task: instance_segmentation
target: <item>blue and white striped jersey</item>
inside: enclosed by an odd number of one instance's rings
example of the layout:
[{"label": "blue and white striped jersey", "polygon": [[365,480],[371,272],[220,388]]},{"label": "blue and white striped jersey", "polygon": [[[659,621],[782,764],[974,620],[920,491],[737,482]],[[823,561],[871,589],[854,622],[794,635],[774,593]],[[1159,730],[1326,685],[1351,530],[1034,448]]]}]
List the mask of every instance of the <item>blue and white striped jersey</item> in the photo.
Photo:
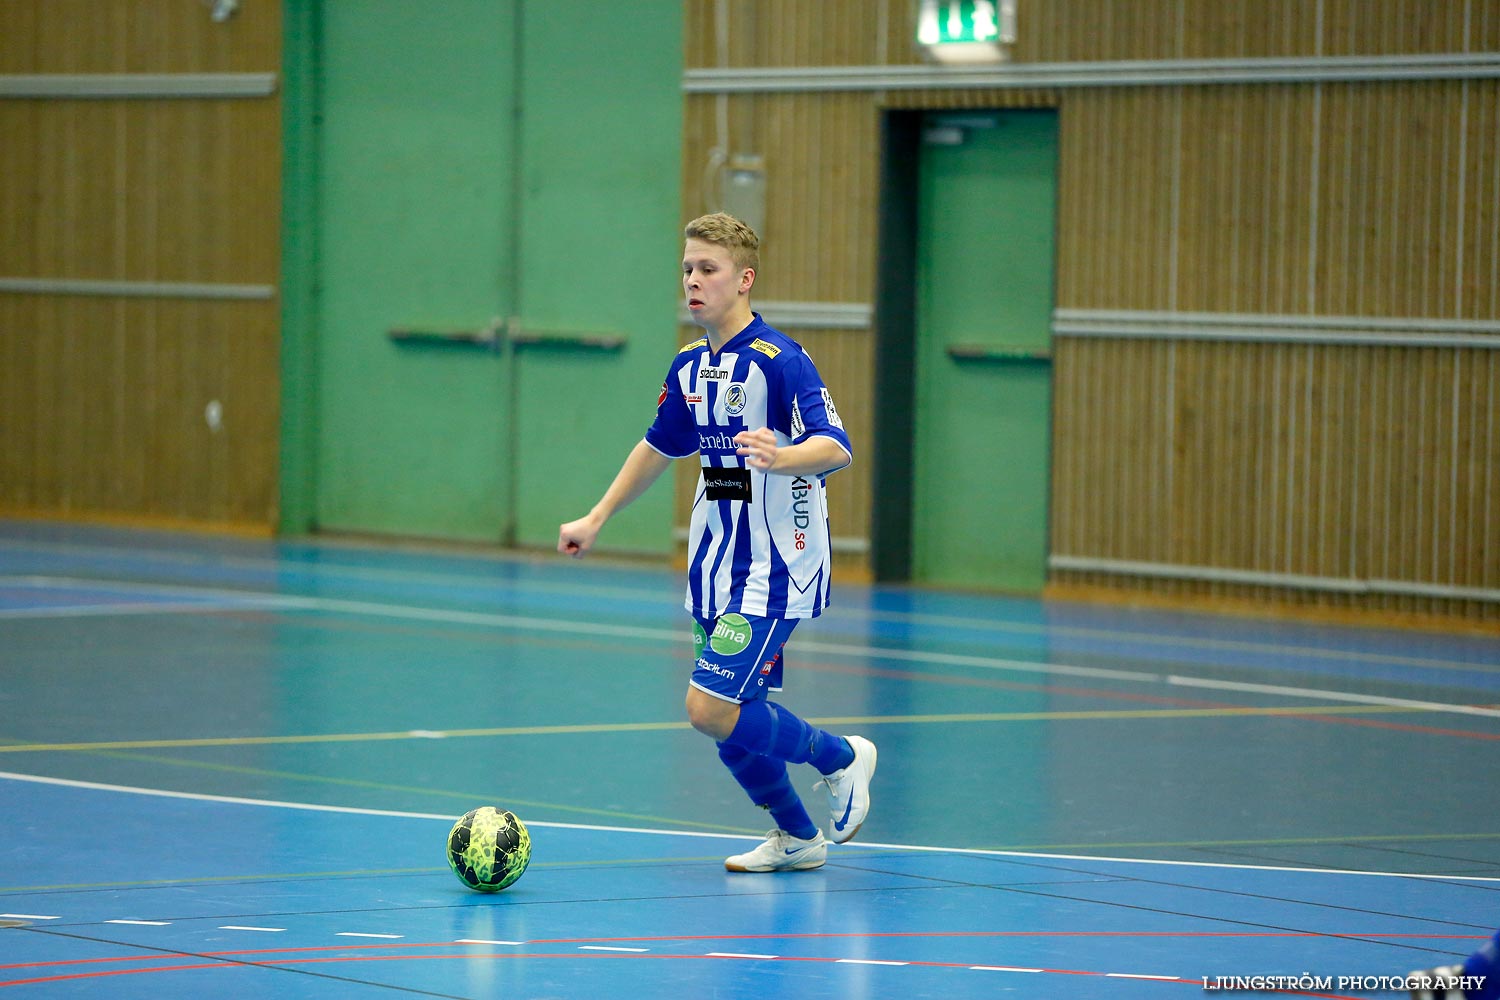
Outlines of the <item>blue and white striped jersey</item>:
[{"label": "blue and white striped jersey", "polygon": [[770,427],[781,447],[822,436],[835,440],[852,461],[852,446],[828,392],[810,358],[796,342],[770,327],[756,314],[752,323],[714,356],[705,338],[683,348],[671,364],[646,442],[661,454],[675,459],[699,453],[702,469],[691,516],[686,609],[701,618],[714,619],[726,613],[785,618],[814,618],[828,605],[831,562],[824,476],[795,477],[761,472],[747,466],[732,440],[739,431]]}]

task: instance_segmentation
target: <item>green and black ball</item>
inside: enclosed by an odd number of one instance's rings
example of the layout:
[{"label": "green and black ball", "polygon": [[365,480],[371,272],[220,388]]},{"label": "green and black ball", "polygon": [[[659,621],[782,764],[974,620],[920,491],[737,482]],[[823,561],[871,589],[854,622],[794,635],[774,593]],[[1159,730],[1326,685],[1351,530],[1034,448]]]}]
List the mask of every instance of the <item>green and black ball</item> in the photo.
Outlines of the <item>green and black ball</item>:
[{"label": "green and black ball", "polygon": [[527,828],[512,812],[487,806],[469,811],[456,822],[449,834],[447,844],[447,861],[457,877],[469,888],[487,893],[503,890],[520,878],[530,862],[531,840]]}]

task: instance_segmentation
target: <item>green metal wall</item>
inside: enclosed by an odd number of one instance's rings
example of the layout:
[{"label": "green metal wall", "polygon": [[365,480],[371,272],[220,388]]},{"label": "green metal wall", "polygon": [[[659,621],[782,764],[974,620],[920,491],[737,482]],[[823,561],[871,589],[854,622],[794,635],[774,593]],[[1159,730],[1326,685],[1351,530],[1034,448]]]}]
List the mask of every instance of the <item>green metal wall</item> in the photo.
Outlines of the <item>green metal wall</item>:
[{"label": "green metal wall", "polygon": [[917,326],[912,579],[943,585],[994,587],[1025,592],[1039,592],[1046,579],[1051,380],[1048,354],[1053,293],[1058,126],[1055,111],[999,111],[930,116],[921,158],[917,252]]},{"label": "green metal wall", "polygon": [[[534,0],[451,0],[439,15],[406,0],[303,4],[288,0],[284,359],[288,419],[283,438],[283,529],[348,531],[550,545],[560,521],[585,512],[651,418],[656,389],[675,342],[680,144],[681,9],[675,0],[589,7],[586,18]],[[618,333],[627,345],[614,353],[529,346],[511,352],[437,342],[394,342],[388,331],[480,331],[500,319],[522,330]],[[670,495],[663,487],[613,523],[603,544],[654,553],[670,550]]]}]

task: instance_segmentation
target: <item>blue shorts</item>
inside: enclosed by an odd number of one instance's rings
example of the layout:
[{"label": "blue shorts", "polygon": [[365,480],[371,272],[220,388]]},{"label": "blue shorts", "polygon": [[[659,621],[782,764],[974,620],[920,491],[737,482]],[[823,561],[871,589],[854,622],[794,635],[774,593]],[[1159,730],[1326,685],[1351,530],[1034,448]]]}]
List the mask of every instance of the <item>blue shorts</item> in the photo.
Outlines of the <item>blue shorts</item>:
[{"label": "blue shorts", "polygon": [[769,691],[781,691],[783,664],[782,648],[800,620],[749,616],[729,612],[716,620],[695,617],[694,640],[695,664],[691,679],[692,686],[727,702],[742,703],[765,698]]}]

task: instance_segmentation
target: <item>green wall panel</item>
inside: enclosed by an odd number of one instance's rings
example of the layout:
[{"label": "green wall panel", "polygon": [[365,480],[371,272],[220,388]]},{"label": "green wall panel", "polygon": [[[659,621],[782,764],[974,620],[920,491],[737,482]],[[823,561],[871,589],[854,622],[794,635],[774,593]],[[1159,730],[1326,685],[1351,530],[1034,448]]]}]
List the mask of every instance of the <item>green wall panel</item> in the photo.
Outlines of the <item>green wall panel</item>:
[{"label": "green wall panel", "polygon": [[306,3],[288,2],[284,7],[282,78],[283,139],[282,146],[282,242],[280,291],[282,336],[280,359],[281,388],[280,485],[277,531],[286,534],[304,533],[316,523],[317,483],[317,368],[316,343],[317,179],[315,111],[317,105],[320,20],[314,7]]},{"label": "green wall panel", "polygon": [[510,4],[483,0],[453,0],[439,17],[413,17],[411,4],[391,0],[323,4],[319,226],[321,295],[318,330],[318,527],[332,529],[498,540],[503,522],[502,428],[497,405],[503,372],[499,358],[478,351],[402,349],[386,337],[390,328],[477,329],[505,310],[501,279],[509,266],[512,60]]},{"label": "green wall panel", "polygon": [[[658,389],[676,348],[682,225],[678,177],[681,159],[682,5],[674,0],[592,5],[584,18],[533,15],[549,5],[528,5],[525,27],[521,299],[523,325],[547,330],[609,332],[628,339],[624,351],[608,354],[524,347],[518,355],[517,542],[527,545],[554,545],[559,522],[587,513],[654,418]],[[606,527],[601,547],[665,553],[670,550],[671,473]]]},{"label": "green wall panel", "polygon": [[[656,388],[674,345],[681,124],[681,5],[675,1],[589,7],[589,17],[535,0],[452,0],[438,17],[402,0],[304,5],[286,0],[303,31],[288,35],[289,65],[311,64],[308,83],[288,91],[288,122],[305,140],[289,164],[287,345],[291,423],[284,429],[284,527],[551,545],[559,522],[587,511],[652,417]],[[512,319],[522,330],[610,331],[628,338],[626,350],[608,354],[521,347],[519,353],[390,341],[389,329],[476,331],[497,319]],[[669,552],[671,496],[664,485],[611,525],[604,547]]]},{"label": "green wall panel", "polygon": [[[1048,111],[1013,111],[932,118],[935,137],[923,146],[919,187],[915,441],[912,530],[914,579],[937,584],[1039,592],[1046,578],[1051,366],[1025,353],[1047,351],[1053,302],[1057,144],[1056,114]],[[955,350],[977,356],[954,357]]]}]

